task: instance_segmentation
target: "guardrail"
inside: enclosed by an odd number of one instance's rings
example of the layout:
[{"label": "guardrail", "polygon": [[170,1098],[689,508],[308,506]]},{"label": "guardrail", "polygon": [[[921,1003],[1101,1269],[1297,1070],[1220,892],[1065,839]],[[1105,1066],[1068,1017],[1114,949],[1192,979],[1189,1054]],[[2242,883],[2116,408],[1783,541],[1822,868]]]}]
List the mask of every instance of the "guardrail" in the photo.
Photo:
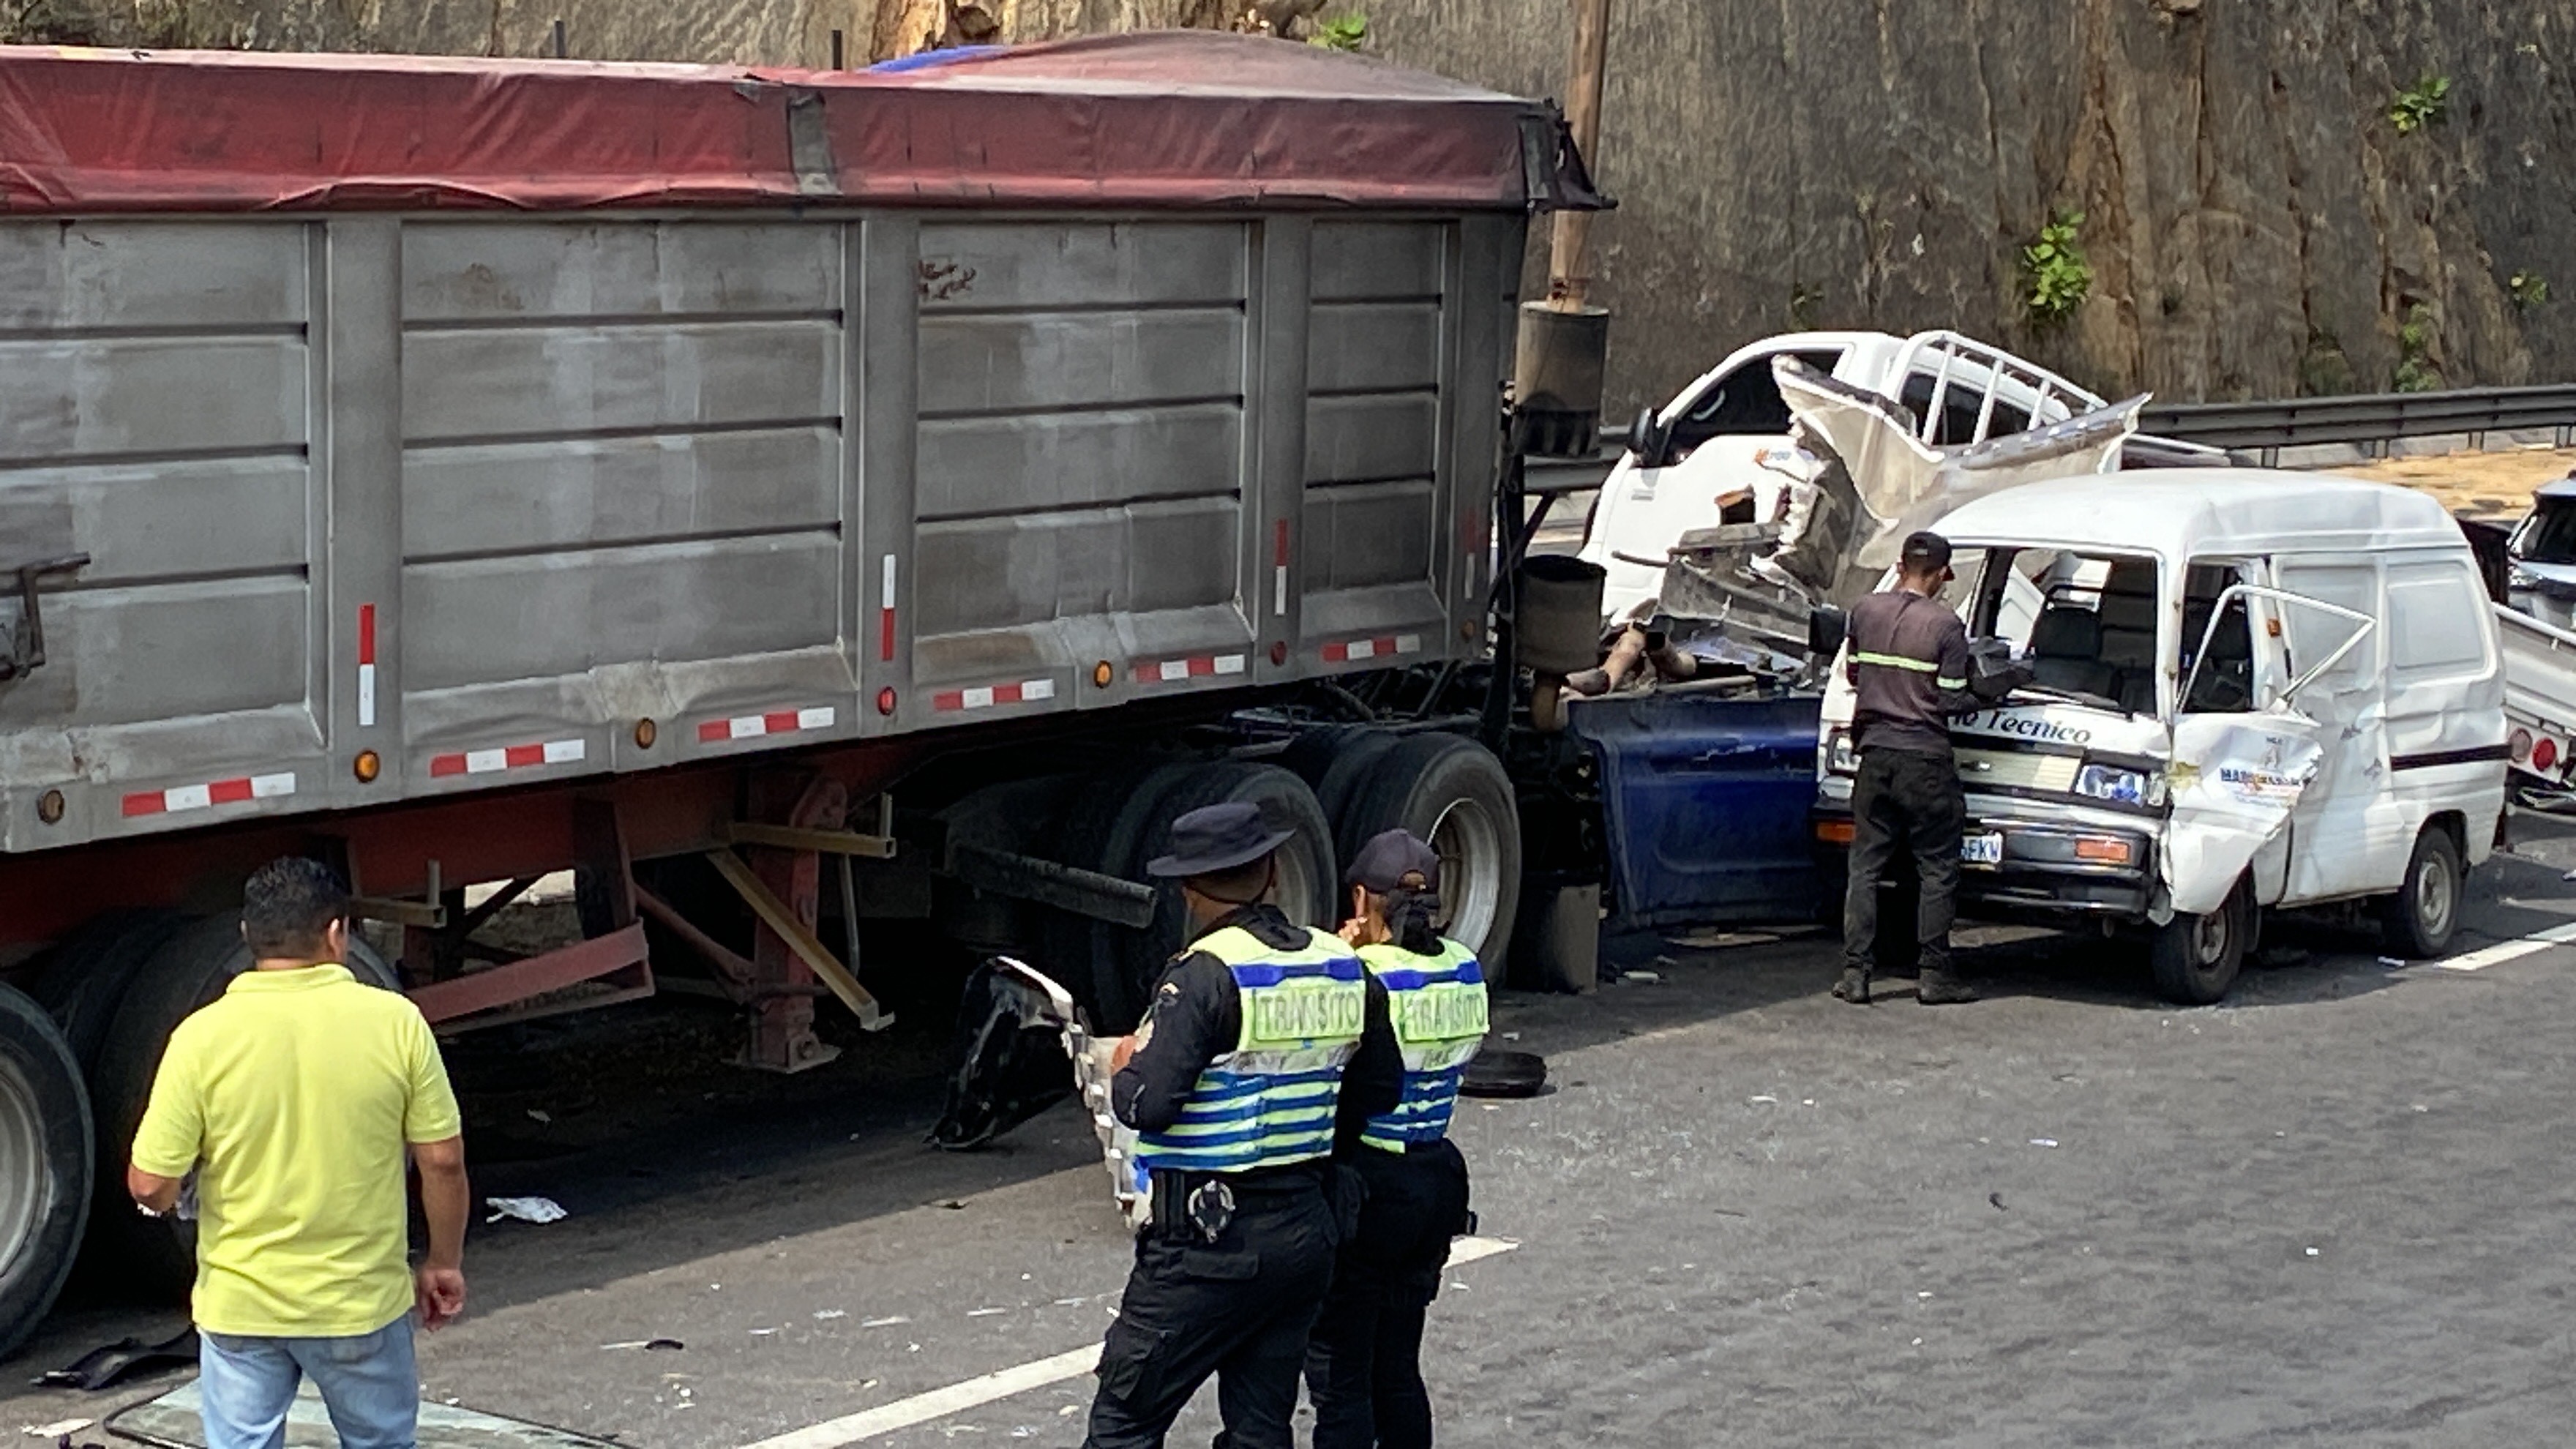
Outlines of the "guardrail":
[{"label": "guardrail", "polygon": [[2141,418],[2142,432],[2231,450],[2259,452],[2266,464],[2275,463],[2282,448],[2319,444],[2383,444],[2401,438],[2465,434],[2476,444],[2488,432],[2553,430],[2557,446],[2568,446],[2576,423],[2576,386],[2558,385],[2323,397],[2238,403],[2150,405]]}]

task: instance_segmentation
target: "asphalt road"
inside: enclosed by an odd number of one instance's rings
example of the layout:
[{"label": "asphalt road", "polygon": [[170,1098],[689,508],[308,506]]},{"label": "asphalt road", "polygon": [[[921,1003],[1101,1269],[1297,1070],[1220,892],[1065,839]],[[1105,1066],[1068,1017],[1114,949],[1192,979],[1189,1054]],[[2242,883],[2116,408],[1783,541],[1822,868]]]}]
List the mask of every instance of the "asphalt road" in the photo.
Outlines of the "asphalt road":
[{"label": "asphalt road", "polygon": [[[1866,1011],[1827,998],[1831,948],[1816,938],[1671,950],[1655,972],[1582,998],[1506,997],[1497,1028],[1550,1058],[1555,1090],[1534,1100],[1468,1106],[1459,1122],[1487,1235],[1517,1246],[1451,1270],[1427,1352],[1447,1445],[2489,1445],[2561,1442],[2576,1410],[2568,1044],[2576,1039],[2576,947],[2549,947],[2468,970],[2382,964],[2367,935],[2276,927],[2265,966],[2223,1007],[2177,1011],[2151,999],[2138,966],[2098,941],[1981,930],[1965,960],[1990,999],[1964,1008],[1922,1009],[1902,984]],[[784,1084],[690,1067],[654,1033],[700,1029],[644,1015],[624,1049],[545,1069],[470,1058],[479,1189],[555,1196],[570,1219],[477,1229],[470,1317],[424,1345],[431,1396],[668,1449],[728,1449],[1097,1343],[1129,1253],[1084,1124],[1061,1107],[984,1153],[948,1157],[917,1145],[937,1107],[935,1034]],[[112,1410],[173,1379],[87,1396],[14,1387],[102,1339],[175,1327],[175,1318],[97,1302],[60,1313],[36,1346],[0,1372],[0,1432]],[[2576,832],[2552,827],[2476,876],[2465,950],[2576,920]],[[1077,1442],[1090,1380],[1075,1375],[860,1443]],[[1173,1442],[1213,1434],[1212,1395],[1202,1395]]]}]

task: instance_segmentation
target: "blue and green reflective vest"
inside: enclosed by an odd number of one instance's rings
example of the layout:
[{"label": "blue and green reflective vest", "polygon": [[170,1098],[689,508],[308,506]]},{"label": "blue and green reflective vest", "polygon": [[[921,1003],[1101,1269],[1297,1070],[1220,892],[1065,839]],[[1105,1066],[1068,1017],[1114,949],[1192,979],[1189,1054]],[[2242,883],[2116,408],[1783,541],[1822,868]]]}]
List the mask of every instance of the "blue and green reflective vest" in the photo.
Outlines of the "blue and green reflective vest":
[{"label": "blue and green reflective vest", "polygon": [[1159,1131],[1140,1133],[1136,1161],[1140,1187],[1152,1170],[1243,1173],[1325,1157],[1332,1151],[1340,1081],[1365,1029],[1367,992],[1364,969],[1348,945],[1328,933],[1310,929],[1304,947],[1277,948],[1240,927],[1226,927],[1196,943],[1194,949],[1212,954],[1228,968],[1239,990],[1241,1026],[1237,1046],[1204,1067],[1175,1123]]},{"label": "blue and green reflective vest", "polygon": [[1387,990],[1392,1021],[1403,1054],[1403,1095],[1394,1111],[1370,1118],[1362,1134],[1365,1144],[1392,1151],[1443,1139],[1451,1121],[1466,1062],[1474,1056],[1489,1028],[1487,995],[1479,963],[1465,946],[1443,938],[1439,952],[1419,955],[1388,944],[1361,947],[1358,955]]}]

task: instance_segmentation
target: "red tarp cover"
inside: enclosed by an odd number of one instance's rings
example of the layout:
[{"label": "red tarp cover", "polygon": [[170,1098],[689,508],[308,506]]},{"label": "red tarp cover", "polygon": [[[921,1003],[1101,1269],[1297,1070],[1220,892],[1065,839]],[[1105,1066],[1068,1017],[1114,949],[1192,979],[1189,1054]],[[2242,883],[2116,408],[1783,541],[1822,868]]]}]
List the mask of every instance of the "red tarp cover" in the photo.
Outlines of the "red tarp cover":
[{"label": "red tarp cover", "polygon": [[1175,30],[982,52],[906,70],[815,72],[695,66],[336,55],[0,48],[0,213],[778,205],[784,203],[1193,207],[1243,205],[1519,208],[1530,201],[1524,147],[1552,166],[1557,128],[1548,108],[1434,76],[1271,39]]}]

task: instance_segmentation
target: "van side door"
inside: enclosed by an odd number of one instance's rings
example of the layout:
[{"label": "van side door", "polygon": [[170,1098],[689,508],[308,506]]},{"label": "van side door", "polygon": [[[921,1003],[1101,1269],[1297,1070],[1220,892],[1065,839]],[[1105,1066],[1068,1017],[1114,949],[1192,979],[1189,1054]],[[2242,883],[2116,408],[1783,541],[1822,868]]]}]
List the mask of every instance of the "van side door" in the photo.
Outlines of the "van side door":
[{"label": "van side door", "polygon": [[[2387,629],[2375,628],[2301,692],[2293,707],[2322,725],[2315,738],[2323,751],[2316,778],[2303,793],[2292,815],[2290,855],[2284,905],[2389,890],[2401,879],[2414,832],[2391,789],[2386,687]],[[2273,574],[2278,588],[2385,620],[2381,559],[2368,554],[2301,554],[2276,557]],[[2350,639],[2354,624],[2320,610],[2276,607],[2267,612],[2282,628],[2288,669],[2302,675]]]}]

